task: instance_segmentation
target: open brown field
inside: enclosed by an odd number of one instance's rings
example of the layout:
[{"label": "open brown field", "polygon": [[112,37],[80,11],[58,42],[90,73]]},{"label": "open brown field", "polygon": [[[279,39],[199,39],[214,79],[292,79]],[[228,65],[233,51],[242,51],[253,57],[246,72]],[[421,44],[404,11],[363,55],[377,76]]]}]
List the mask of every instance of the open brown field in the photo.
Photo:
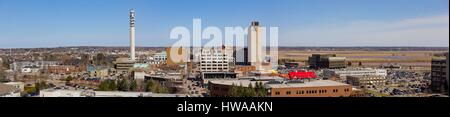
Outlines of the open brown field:
[{"label": "open brown field", "polygon": [[304,51],[288,50],[284,50],[279,52],[279,58],[281,59],[285,58],[286,59],[293,59],[298,62],[307,62],[309,56],[313,54],[335,54],[340,57],[347,57],[347,61],[353,64],[357,64],[360,62],[362,62],[364,66],[378,66],[384,64],[397,64],[402,66],[423,67],[430,67],[432,58],[434,54],[441,53],[445,51]]}]

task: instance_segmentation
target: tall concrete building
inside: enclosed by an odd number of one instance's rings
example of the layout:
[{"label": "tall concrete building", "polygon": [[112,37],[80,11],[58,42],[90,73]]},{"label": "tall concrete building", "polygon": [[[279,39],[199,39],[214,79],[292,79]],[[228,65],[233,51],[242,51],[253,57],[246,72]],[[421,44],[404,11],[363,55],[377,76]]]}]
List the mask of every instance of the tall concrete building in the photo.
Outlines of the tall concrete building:
[{"label": "tall concrete building", "polygon": [[135,11],[136,10],[132,9],[130,11],[130,59],[131,61],[135,61]]},{"label": "tall concrete building", "polygon": [[262,29],[257,21],[253,21],[248,29],[248,36],[247,40],[248,52],[248,60],[251,64],[251,65],[256,67],[256,70],[263,70],[262,65],[262,63],[265,57],[264,58],[265,52],[265,48],[262,47],[263,42],[262,37]]},{"label": "tall concrete building", "polygon": [[136,61],[135,60],[135,11],[136,10],[132,9],[130,11],[130,53],[129,58],[124,57],[122,58],[117,58],[115,62],[115,69],[116,69],[118,73],[122,73],[127,72],[131,69]]}]

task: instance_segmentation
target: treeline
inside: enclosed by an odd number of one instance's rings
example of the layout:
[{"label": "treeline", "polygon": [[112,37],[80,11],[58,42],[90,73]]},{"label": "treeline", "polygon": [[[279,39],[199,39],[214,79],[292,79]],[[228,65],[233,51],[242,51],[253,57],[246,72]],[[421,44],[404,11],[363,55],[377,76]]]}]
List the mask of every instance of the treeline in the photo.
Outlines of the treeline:
[{"label": "treeline", "polygon": [[142,91],[158,93],[169,93],[169,89],[161,84],[160,82],[152,80],[149,80],[143,83],[143,85],[138,85],[138,84],[136,80],[132,80],[122,79],[120,80],[105,80],[101,82],[97,90],[100,91]]},{"label": "treeline", "polygon": [[251,83],[250,83],[248,87],[243,87],[241,83],[239,86],[237,86],[234,84],[231,85],[228,91],[228,93],[227,97],[265,97],[266,95],[266,90],[262,82],[259,82],[255,83],[255,87],[253,87]]}]

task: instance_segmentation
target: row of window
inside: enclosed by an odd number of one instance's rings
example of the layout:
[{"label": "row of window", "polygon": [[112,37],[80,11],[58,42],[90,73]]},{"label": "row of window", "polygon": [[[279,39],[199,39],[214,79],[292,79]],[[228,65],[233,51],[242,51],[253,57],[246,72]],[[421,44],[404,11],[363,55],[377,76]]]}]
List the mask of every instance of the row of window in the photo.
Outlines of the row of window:
[{"label": "row of window", "polygon": [[228,66],[228,64],[227,63],[224,63],[220,64],[201,64],[201,66]]},{"label": "row of window", "polygon": [[[323,93],[327,93],[329,91],[325,90],[305,90],[307,91],[300,90],[302,91],[297,91],[294,93],[302,95],[300,94],[314,94],[321,93],[319,94]],[[333,93],[337,93],[340,91],[337,89],[333,89],[332,91]],[[293,93],[290,91],[286,91],[286,95],[290,95]],[[274,93],[276,94],[274,95],[278,95],[282,94],[278,91]],[[344,92],[348,92],[351,90],[347,88],[348,89],[344,89]]]},{"label": "row of window", "polygon": [[203,61],[200,63],[228,63],[228,61]]},{"label": "row of window", "polygon": [[220,57],[221,58],[217,57],[213,57],[215,58],[201,58],[201,60],[227,60],[229,58],[226,57],[222,57],[224,58]]}]

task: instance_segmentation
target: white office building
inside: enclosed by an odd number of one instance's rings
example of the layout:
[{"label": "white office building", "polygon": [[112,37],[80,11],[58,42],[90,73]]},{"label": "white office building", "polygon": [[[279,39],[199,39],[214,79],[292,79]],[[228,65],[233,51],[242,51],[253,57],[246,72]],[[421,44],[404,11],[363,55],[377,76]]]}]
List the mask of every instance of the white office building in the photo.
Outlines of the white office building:
[{"label": "white office building", "polygon": [[200,61],[199,66],[200,72],[230,72],[234,64],[234,60],[232,54],[232,47],[231,49],[228,47],[223,47],[221,48],[205,48],[201,50]]},{"label": "white office building", "polygon": [[336,77],[342,80],[342,81],[346,81],[347,76],[377,76],[386,77],[387,75],[387,70],[383,69],[362,68],[354,68],[352,69],[327,69],[323,70],[324,79],[331,79],[332,77]]}]

